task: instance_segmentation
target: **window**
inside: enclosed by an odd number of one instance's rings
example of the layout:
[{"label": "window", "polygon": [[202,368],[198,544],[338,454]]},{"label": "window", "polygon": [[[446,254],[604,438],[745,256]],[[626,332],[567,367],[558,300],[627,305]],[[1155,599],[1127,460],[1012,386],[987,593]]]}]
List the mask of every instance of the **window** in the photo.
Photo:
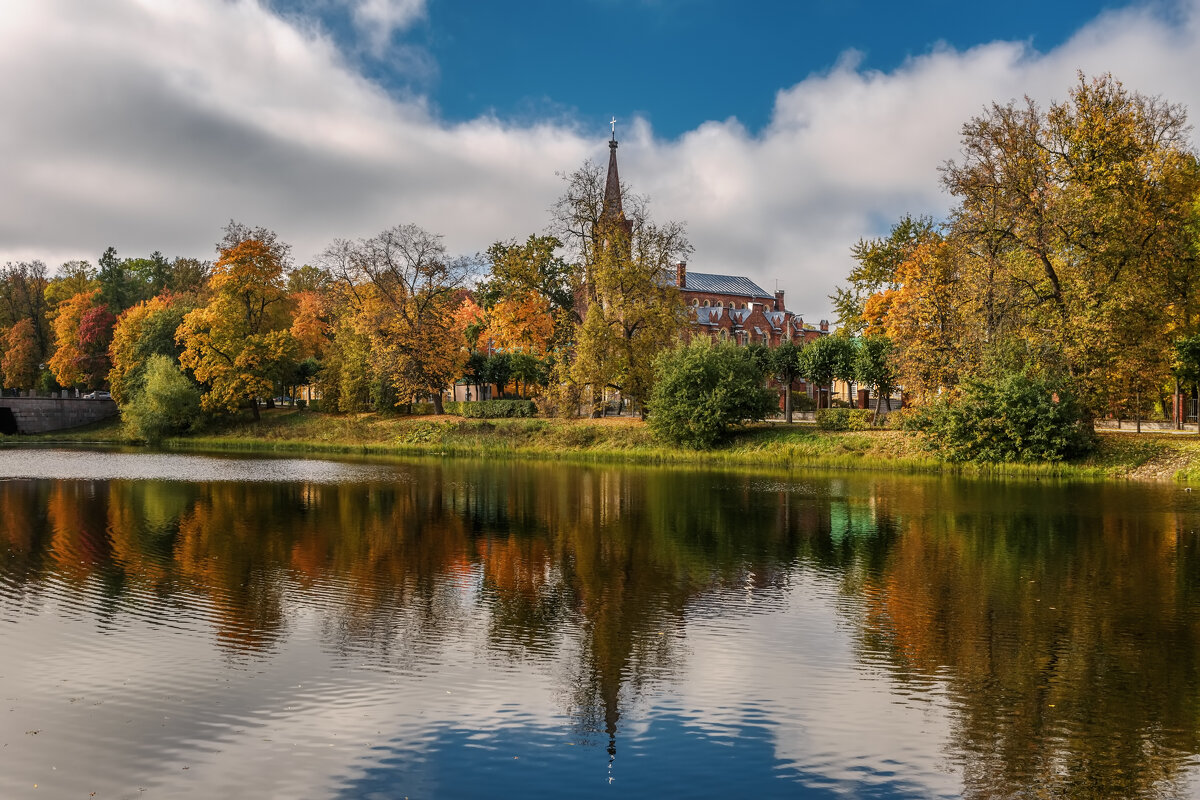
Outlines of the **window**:
[{"label": "window", "polygon": [[720,334],[720,339],[723,343],[728,340],[728,333],[725,329],[721,329]]},{"label": "window", "polygon": [[693,307],[697,307],[699,304],[699,300],[693,297],[692,304]]},{"label": "window", "polygon": [[723,302],[721,301],[717,301],[716,306],[716,307],[721,308],[723,308]]},{"label": "window", "polygon": [[706,299],[703,303],[703,306],[707,308],[708,307],[710,307],[710,301]]}]

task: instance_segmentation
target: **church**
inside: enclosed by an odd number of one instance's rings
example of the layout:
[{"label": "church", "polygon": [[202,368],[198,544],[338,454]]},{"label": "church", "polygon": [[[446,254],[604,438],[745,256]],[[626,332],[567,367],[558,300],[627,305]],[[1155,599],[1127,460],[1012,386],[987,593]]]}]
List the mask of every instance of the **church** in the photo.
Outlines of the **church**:
[{"label": "church", "polygon": [[[676,264],[675,276],[666,276],[667,280],[673,279],[688,308],[693,335],[704,333],[715,341],[733,341],[741,345],[760,343],[773,348],[785,341],[793,341],[798,344],[829,334],[829,322],[823,319],[818,326],[806,324],[802,318],[786,309],[783,290],[776,290],[773,296],[745,276],[689,272],[685,263]],[[614,120],[613,136],[609,143],[610,154],[601,219],[619,226],[628,234],[632,224],[625,217],[622,207]]]}]

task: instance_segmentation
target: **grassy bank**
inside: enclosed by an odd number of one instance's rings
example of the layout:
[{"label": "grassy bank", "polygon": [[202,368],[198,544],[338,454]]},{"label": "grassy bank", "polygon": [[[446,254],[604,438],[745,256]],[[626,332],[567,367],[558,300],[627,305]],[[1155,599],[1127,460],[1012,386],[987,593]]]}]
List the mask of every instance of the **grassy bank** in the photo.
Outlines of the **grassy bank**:
[{"label": "grassy bank", "polygon": [[[264,411],[261,421],[234,420],[206,434],[166,441],[165,448],[198,451],[455,456],[551,459],[587,462],[829,468],[1046,477],[1111,478],[1200,482],[1200,437],[1160,433],[1136,435],[1122,432],[1101,432],[1099,449],[1085,460],[1064,464],[1010,464],[990,466],[949,464],[923,449],[920,440],[898,431],[822,432],[809,425],[758,424],[740,432],[716,450],[701,452],[659,444],[643,423],[635,419],[571,420],[544,419],[468,420],[446,416],[399,417],[379,414],[329,415],[285,409]],[[117,421],[111,421],[87,428],[29,437],[7,437],[10,442],[132,444]]]}]

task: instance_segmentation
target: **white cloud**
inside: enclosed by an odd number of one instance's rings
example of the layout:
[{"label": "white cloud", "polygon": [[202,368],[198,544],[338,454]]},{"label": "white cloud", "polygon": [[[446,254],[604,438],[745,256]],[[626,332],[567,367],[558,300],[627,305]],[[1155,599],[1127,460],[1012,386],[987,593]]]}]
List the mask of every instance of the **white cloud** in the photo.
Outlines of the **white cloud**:
[{"label": "white cloud", "polygon": [[[126,254],[210,255],[221,226],[231,217],[276,229],[305,261],[336,237],[358,237],[407,221],[444,234],[452,252],[475,252],[493,241],[540,231],[561,185],[555,173],[607,156],[606,129],[587,136],[560,122],[515,126],[487,116],[454,126],[435,119],[420,97],[399,100],[362,78],[323,33],[275,15],[255,0],[108,0],[7,0],[0,32],[0,102],[6,114],[0,134],[0,260],[39,257],[53,264],[71,257],[95,258],[110,243]],[[860,237],[880,234],[904,212],[943,214],[951,202],[939,188],[937,166],[957,154],[960,125],[988,103],[1029,95],[1043,102],[1065,97],[1077,71],[1112,72],[1134,89],[1200,109],[1200,87],[1192,80],[1200,57],[1200,2],[1185,0],[1170,19],[1141,8],[1103,14],[1056,50],[1041,54],[1020,43],[997,42],[961,52],[942,46],[887,73],[861,71],[852,52],[827,71],[778,92],[769,127],[752,136],[735,120],[711,121],[675,140],[662,140],[642,121],[630,126],[620,149],[622,176],[651,199],[655,216],[687,221],[695,248],[692,270],[747,274],[769,289],[786,288],[789,306],[812,319],[829,314],[827,296],[850,267],[848,248]],[[386,40],[425,13],[418,0],[362,0],[354,18]]]},{"label": "white cloud", "polygon": [[357,0],[353,7],[353,18],[360,31],[367,36],[373,52],[378,56],[387,48],[395,32],[404,30],[425,16],[425,0]]}]

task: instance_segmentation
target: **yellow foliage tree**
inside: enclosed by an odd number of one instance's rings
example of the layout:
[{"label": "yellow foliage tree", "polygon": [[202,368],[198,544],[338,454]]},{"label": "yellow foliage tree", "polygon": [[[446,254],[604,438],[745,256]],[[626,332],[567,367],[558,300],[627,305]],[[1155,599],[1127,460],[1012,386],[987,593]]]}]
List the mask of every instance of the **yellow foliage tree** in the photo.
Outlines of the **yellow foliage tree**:
[{"label": "yellow foliage tree", "polygon": [[210,281],[213,297],[207,305],[185,315],[176,337],[183,350],[179,361],[206,387],[201,403],[206,410],[231,412],[249,403],[256,420],[259,416],[257,398],[269,397],[287,365],[296,358],[298,346],[290,331],[290,322],[283,311],[285,292],[283,281],[283,264],[279,249],[259,239],[247,239],[223,249]]}]

